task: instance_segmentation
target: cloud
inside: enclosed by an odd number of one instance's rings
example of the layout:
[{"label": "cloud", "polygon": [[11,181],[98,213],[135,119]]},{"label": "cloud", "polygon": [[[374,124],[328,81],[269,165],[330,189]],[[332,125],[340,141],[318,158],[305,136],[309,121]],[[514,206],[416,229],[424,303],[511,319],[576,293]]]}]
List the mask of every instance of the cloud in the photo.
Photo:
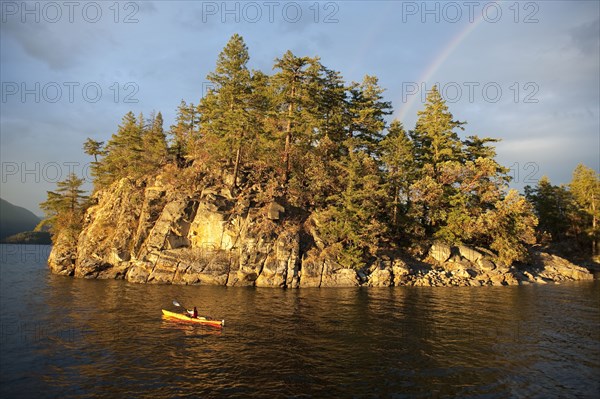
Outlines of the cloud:
[{"label": "cloud", "polygon": [[81,65],[95,50],[95,46],[106,40],[110,40],[111,36],[104,26],[82,22],[71,23],[67,21],[56,23],[39,23],[29,22],[23,23],[17,19],[8,19],[2,26],[2,41],[13,40],[22,49],[25,54],[47,66],[51,69],[57,71],[67,70]]},{"label": "cloud", "polygon": [[595,20],[595,21],[584,23],[570,30],[570,37],[573,45],[577,48],[584,54],[597,53],[600,49],[600,18]]}]

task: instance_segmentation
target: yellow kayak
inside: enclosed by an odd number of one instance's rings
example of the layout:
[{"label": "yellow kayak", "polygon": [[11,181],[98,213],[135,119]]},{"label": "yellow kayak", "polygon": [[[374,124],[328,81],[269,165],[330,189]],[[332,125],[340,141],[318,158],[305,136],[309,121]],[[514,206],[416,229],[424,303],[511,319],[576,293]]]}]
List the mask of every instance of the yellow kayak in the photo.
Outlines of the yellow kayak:
[{"label": "yellow kayak", "polygon": [[185,314],[168,311],[163,309],[162,311],[163,317],[167,319],[185,322],[192,323],[208,325],[215,327],[222,327],[224,324],[224,320],[209,320],[204,317],[200,317],[194,318],[190,316]]}]

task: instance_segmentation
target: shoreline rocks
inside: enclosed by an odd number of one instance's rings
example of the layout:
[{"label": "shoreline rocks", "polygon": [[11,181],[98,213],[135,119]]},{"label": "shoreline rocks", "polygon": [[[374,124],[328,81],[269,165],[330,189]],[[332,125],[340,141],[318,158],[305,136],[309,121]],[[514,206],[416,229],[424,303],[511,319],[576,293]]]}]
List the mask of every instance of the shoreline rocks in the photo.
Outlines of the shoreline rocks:
[{"label": "shoreline rocks", "polygon": [[487,286],[520,285],[593,279],[593,275],[586,269],[557,256],[542,252],[531,252],[531,265],[505,267],[495,263],[494,254],[483,248],[473,248],[463,245],[454,247],[438,241],[432,244],[424,261],[411,259],[400,253],[383,253],[361,270],[343,268],[330,255],[317,233],[309,226],[302,232],[301,221],[292,219],[285,203],[253,204],[249,197],[229,198],[214,190],[204,190],[199,193],[180,193],[173,187],[161,186],[160,181],[149,187],[123,178],[109,189],[97,193],[94,198],[97,203],[87,210],[82,231],[78,237],[58,236],[47,261],[51,272],[83,278],[122,279],[135,283],[275,287],[289,288],[308,287],[336,287],[447,286]]}]

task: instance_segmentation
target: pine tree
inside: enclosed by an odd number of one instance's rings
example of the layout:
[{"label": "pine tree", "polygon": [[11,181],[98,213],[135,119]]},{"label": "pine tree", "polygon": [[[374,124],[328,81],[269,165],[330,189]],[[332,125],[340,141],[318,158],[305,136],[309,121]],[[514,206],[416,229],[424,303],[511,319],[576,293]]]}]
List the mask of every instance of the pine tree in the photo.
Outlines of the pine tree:
[{"label": "pine tree", "polygon": [[384,101],[382,95],[384,90],[378,86],[378,79],[373,76],[366,75],[361,84],[354,83],[350,89],[351,99],[350,97],[349,111],[351,115],[350,136],[353,140],[357,148],[364,149],[370,154],[375,154],[379,148],[378,144],[382,139],[385,126],[384,116],[391,114],[391,103]]},{"label": "pine tree", "polygon": [[318,77],[310,87],[310,99],[313,99],[314,118],[315,129],[317,134],[315,139],[319,141],[327,139],[333,143],[337,143],[341,144],[348,135],[347,130],[349,115],[348,109],[347,92],[342,76],[339,72],[327,68],[318,63],[313,62],[314,67],[319,67]]},{"label": "pine tree", "polygon": [[400,231],[400,217],[408,213],[410,206],[410,186],[415,181],[417,174],[417,166],[415,162],[413,145],[408,136],[401,122],[395,120],[389,126],[388,133],[381,142],[381,157],[386,173],[387,181],[389,184],[392,201],[391,210],[391,224],[398,234]]},{"label": "pine tree", "polygon": [[382,181],[381,172],[375,160],[362,151],[353,151],[346,158],[344,168],[344,182],[346,186],[343,191],[333,196],[333,202],[324,210],[315,212],[320,234],[325,242],[330,246],[329,251],[336,261],[345,267],[359,269],[363,267],[371,256],[375,255],[377,251],[382,245],[387,232],[387,227],[384,221],[385,210],[380,205],[385,202],[386,194],[386,188]]},{"label": "pine tree", "polygon": [[104,155],[105,153],[103,149],[104,142],[102,141],[96,141],[90,138],[86,138],[88,139],[84,142],[83,149],[86,154],[94,157],[94,162],[96,163],[98,162],[98,158],[96,158],[100,155]]},{"label": "pine tree", "polygon": [[273,77],[273,81],[277,88],[279,95],[279,101],[281,108],[282,119],[285,120],[283,128],[284,135],[283,164],[283,182],[286,187],[292,168],[292,151],[295,143],[308,143],[311,139],[306,137],[307,132],[311,136],[311,130],[306,128],[302,116],[308,116],[307,108],[309,108],[312,102],[309,85],[317,81],[319,72],[318,59],[312,59],[308,57],[296,57],[289,49],[281,59],[276,59],[274,69],[280,69]]},{"label": "pine tree", "polygon": [[113,134],[106,147],[106,156],[95,172],[96,178],[96,182],[102,186],[110,183],[122,177],[131,177],[138,178],[143,171],[143,154],[144,150],[143,143],[143,121],[141,124],[131,110],[123,118],[121,124],[118,129],[117,133]]},{"label": "pine tree", "polygon": [[156,115],[152,114],[146,130],[143,134],[143,138],[145,162],[144,161],[149,173],[157,169],[166,163],[168,151],[166,137],[163,126],[164,120],[160,111]]},{"label": "pine tree", "polygon": [[411,134],[415,147],[417,161],[423,165],[427,164],[432,165],[434,173],[436,173],[441,163],[447,161],[455,161],[461,159],[461,143],[454,129],[458,128],[462,128],[463,122],[455,121],[445,102],[437,89],[435,85],[427,96],[424,110],[418,112],[418,118],[415,129]]},{"label": "pine tree", "polygon": [[55,238],[59,233],[64,231],[74,237],[78,234],[81,229],[83,215],[87,206],[87,197],[83,195],[85,191],[80,189],[83,183],[83,179],[78,178],[73,172],[65,180],[57,183],[57,190],[54,192],[51,191],[47,192],[47,200],[40,204],[41,209],[45,211],[46,217],[39,227],[43,225],[50,225],[50,231]]},{"label": "pine tree", "polygon": [[194,155],[194,144],[199,138],[199,132],[200,118],[197,107],[192,103],[188,104],[182,99],[177,111],[176,123],[170,127],[170,132],[173,137],[171,149],[177,164],[181,168],[185,163],[186,157]]},{"label": "pine tree", "polygon": [[472,136],[468,136],[466,140],[463,141],[464,149],[465,156],[467,161],[475,161],[479,158],[485,158],[494,159],[496,155],[495,147],[489,146],[488,143],[495,143],[500,141],[499,139],[489,138],[490,137],[481,138],[476,135]]},{"label": "pine tree", "polygon": [[577,207],[571,192],[565,187],[552,185],[548,177],[544,175],[537,183],[536,187],[525,186],[525,192],[526,198],[532,203],[535,213],[539,220],[538,229],[540,236],[547,238],[555,242],[569,239],[570,235],[578,235],[577,231],[573,230],[572,221],[578,217],[575,214]]},{"label": "pine tree", "polygon": [[234,34],[218,57],[215,71],[206,76],[208,80],[215,84],[216,88],[208,93],[202,100],[200,104],[202,131],[208,151],[216,154],[218,158],[226,160],[234,167],[233,174],[232,189],[236,186],[239,172],[243,162],[244,151],[250,144],[254,136],[251,132],[256,129],[257,117],[252,108],[252,78],[247,66],[249,59],[248,49],[240,35]]}]

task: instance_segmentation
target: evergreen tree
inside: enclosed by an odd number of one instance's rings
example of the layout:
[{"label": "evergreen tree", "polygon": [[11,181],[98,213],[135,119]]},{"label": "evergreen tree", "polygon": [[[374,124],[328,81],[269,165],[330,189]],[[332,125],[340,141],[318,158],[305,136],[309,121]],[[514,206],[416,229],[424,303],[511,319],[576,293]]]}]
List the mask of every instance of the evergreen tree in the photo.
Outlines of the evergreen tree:
[{"label": "evergreen tree", "polygon": [[539,219],[538,230],[542,237],[546,237],[553,241],[560,241],[567,240],[571,238],[577,238],[578,232],[574,225],[579,218],[577,214],[578,209],[572,194],[567,187],[552,185],[548,177],[544,175],[537,183],[535,188],[528,186],[525,187],[525,194],[527,199],[532,203],[535,213]]},{"label": "evergreen tree", "polygon": [[393,228],[399,233],[401,229],[400,218],[408,213],[410,206],[410,186],[415,181],[417,174],[417,168],[415,162],[413,145],[406,132],[401,122],[394,120],[390,125],[388,133],[381,142],[381,159],[383,163],[390,189],[392,201],[390,222]]},{"label": "evergreen tree", "polygon": [[232,189],[237,185],[237,179],[243,160],[243,154],[245,149],[250,146],[254,136],[252,132],[256,129],[259,118],[252,107],[252,78],[247,66],[249,59],[248,49],[240,35],[234,34],[218,57],[215,71],[206,76],[208,80],[215,84],[216,88],[208,93],[202,100],[200,104],[202,131],[207,149],[211,153],[216,154],[218,158],[226,160],[234,167],[233,174]]},{"label": "evergreen tree", "polygon": [[74,237],[78,234],[81,229],[83,215],[87,206],[87,197],[83,195],[85,191],[80,189],[83,183],[83,179],[78,178],[73,172],[65,180],[57,183],[57,190],[47,192],[47,200],[40,204],[41,209],[45,211],[46,217],[39,227],[43,225],[50,225],[50,231],[55,238],[59,233],[64,231]]},{"label": "evergreen tree", "polygon": [[494,147],[487,145],[489,143],[495,143],[500,141],[499,139],[489,138],[480,138],[476,135],[472,136],[468,136],[466,140],[463,141],[464,149],[465,156],[467,161],[475,161],[479,158],[485,158],[494,159],[496,156],[496,152]]},{"label": "evergreen tree", "polygon": [[391,114],[391,103],[384,101],[382,95],[384,90],[378,86],[378,79],[373,76],[366,75],[361,84],[354,83],[350,90],[351,98],[350,97],[349,111],[351,115],[350,136],[353,140],[358,148],[364,149],[370,154],[377,154],[379,147],[379,143],[383,137],[385,125],[384,116]]},{"label": "evergreen tree", "polygon": [[143,133],[144,154],[145,158],[145,164],[149,172],[157,169],[166,163],[168,151],[166,137],[163,126],[164,123],[161,111],[156,114],[152,114],[146,129]]},{"label": "evergreen tree", "polygon": [[86,138],[88,139],[84,142],[83,149],[86,154],[94,157],[94,162],[98,163],[98,158],[97,160],[98,155],[104,155],[105,151],[104,153],[103,147],[104,143],[103,141],[96,141],[90,138]]},{"label": "evergreen tree", "polygon": [[435,174],[439,166],[442,162],[459,160],[461,157],[461,143],[454,129],[458,128],[462,128],[463,122],[455,121],[445,102],[437,89],[435,85],[427,96],[424,110],[418,112],[418,118],[415,129],[411,134],[415,147],[415,153],[417,161],[422,165],[428,164],[432,166]]},{"label": "evergreen tree", "polygon": [[326,207],[329,203],[329,198],[344,189],[344,183],[340,180],[344,172],[342,159],[348,155],[348,141],[349,119],[347,91],[340,73],[322,66],[318,58],[312,58],[309,62],[305,82],[300,91],[304,94],[297,110],[299,117],[294,143],[294,158],[292,164],[293,175],[289,185],[290,197],[305,198],[300,204],[318,209]]},{"label": "evergreen tree", "polygon": [[510,190],[506,197],[496,203],[494,209],[486,211],[479,220],[481,231],[484,231],[490,248],[497,251],[499,263],[505,267],[509,267],[514,261],[524,261],[527,257],[526,245],[532,245],[536,243],[535,234],[535,228],[538,222],[533,212],[533,208],[529,202],[515,190]]},{"label": "evergreen tree", "polygon": [[363,267],[368,259],[375,254],[382,245],[387,232],[384,216],[385,211],[381,205],[384,201],[387,193],[381,178],[381,173],[376,162],[363,151],[352,151],[346,160],[344,180],[346,186],[344,190],[333,197],[333,202],[325,210],[315,212],[320,234],[329,247],[330,254],[335,258],[337,262],[345,267],[359,269]]},{"label": "evergreen tree", "polygon": [[284,138],[283,161],[283,182],[286,187],[292,168],[292,153],[294,144],[309,143],[311,139],[306,137],[307,133],[311,134],[310,129],[306,129],[302,115],[307,116],[306,110],[313,100],[310,96],[309,85],[317,81],[319,70],[316,66],[318,59],[312,59],[308,57],[296,57],[289,49],[281,59],[276,59],[274,69],[280,69],[273,77],[273,81],[277,88],[279,96],[280,111],[285,121],[283,125]]},{"label": "evergreen tree", "polygon": [[598,255],[598,243],[599,231],[598,220],[600,217],[600,179],[598,173],[582,164],[579,164],[574,171],[570,185],[570,189],[575,199],[581,210],[588,214],[591,221],[587,230],[591,241],[592,256]]},{"label": "evergreen tree", "polygon": [[120,125],[119,125],[117,133],[113,134],[106,147],[106,155],[103,161],[94,172],[96,178],[96,182],[102,186],[110,183],[122,177],[130,177],[139,178],[144,169],[140,167],[143,165],[144,152],[142,135],[143,135],[142,124],[138,121],[134,114],[130,111],[124,116]]},{"label": "evergreen tree", "polygon": [[[315,114],[313,117],[315,128],[317,134],[315,138],[319,143],[323,140],[341,144],[348,134],[347,130],[349,114],[348,112],[347,91],[342,77],[339,72],[329,69],[318,63],[313,62],[313,66],[320,69],[318,77],[310,88],[309,98],[313,99]],[[340,147],[336,149],[339,151]]]},{"label": "evergreen tree", "polygon": [[194,149],[194,144],[199,138],[198,134],[200,122],[200,118],[197,107],[192,103],[188,104],[182,99],[177,111],[176,123],[170,127],[170,132],[173,137],[173,142],[171,148],[177,164],[181,167],[184,165],[186,157],[193,155]]}]

